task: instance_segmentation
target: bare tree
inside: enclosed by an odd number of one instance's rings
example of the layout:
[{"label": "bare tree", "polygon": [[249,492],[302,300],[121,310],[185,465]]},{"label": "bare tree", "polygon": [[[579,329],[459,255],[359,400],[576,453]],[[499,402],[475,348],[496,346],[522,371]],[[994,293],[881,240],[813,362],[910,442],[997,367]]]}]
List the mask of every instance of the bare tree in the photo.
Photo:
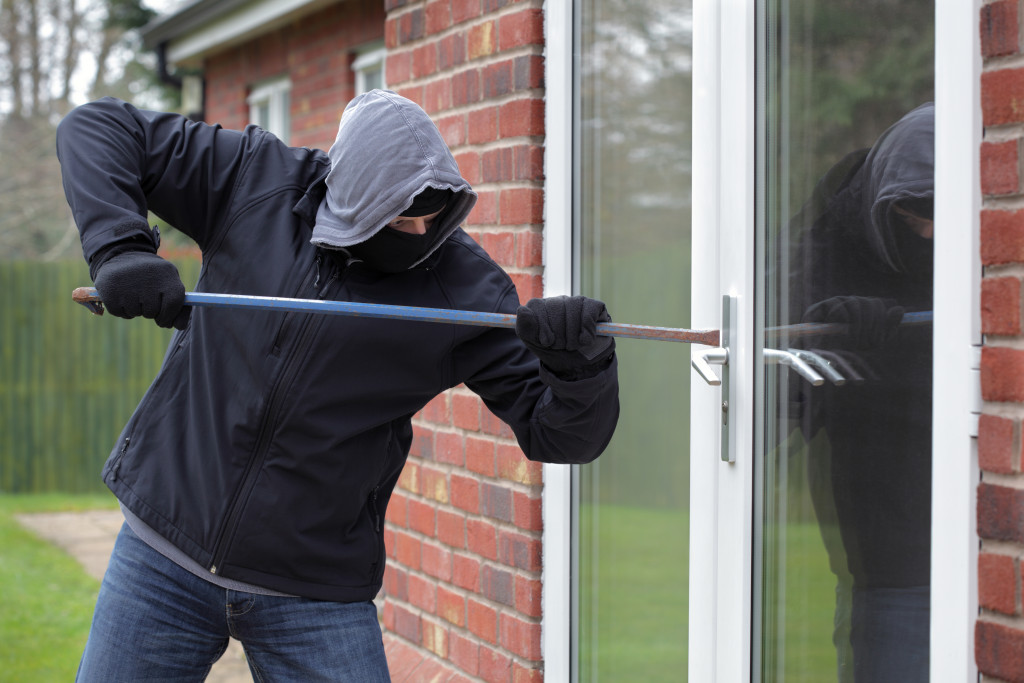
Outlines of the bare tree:
[{"label": "bare tree", "polygon": [[76,236],[61,188],[59,166],[54,153],[55,128],[61,117],[81,101],[109,94],[128,98],[157,87],[153,67],[139,68],[149,55],[140,54],[136,30],[154,17],[154,12],[141,4],[141,0],[0,0],[0,161],[0,258],[61,258],[79,254]]}]

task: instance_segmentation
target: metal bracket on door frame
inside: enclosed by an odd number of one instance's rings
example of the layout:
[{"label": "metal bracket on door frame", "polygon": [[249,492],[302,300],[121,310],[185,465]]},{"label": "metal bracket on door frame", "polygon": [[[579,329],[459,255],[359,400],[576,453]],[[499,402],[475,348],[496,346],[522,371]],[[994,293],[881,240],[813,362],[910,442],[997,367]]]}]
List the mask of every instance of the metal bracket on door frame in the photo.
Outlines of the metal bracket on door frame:
[{"label": "metal bracket on door frame", "polygon": [[[737,318],[736,296],[731,295],[722,295],[722,315],[719,347],[701,352],[691,357],[692,366],[710,386],[721,386],[721,422],[720,457],[723,462],[735,462],[735,455],[730,447],[729,430],[730,390],[730,369],[729,362],[731,337],[736,326]],[[710,365],[719,365],[723,368],[719,378]]]}]

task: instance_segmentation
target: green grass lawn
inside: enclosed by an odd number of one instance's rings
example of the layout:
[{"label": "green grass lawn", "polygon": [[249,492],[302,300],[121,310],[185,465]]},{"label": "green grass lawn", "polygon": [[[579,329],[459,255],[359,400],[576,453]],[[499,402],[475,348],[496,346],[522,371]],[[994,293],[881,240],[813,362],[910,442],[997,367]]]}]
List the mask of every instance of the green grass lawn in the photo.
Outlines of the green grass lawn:
[{"label": "green grass lawn", "polygon": [[0,495],[0,583],[3,593],[3,604],[0,610],[0,681],[9,682],[73,681],[87,635],[99,585],[97,581],[87,575],[79,564],[65,553],[21,527],[13,517],[17,513],[116,508],[116,500],[110,495],[56,495]]}]

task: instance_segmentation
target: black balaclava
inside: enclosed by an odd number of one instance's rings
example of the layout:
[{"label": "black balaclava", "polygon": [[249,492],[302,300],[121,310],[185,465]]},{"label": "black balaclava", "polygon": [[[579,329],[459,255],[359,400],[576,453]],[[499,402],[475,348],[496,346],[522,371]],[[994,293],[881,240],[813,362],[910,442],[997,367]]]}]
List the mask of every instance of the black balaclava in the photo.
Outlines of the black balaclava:
[{"label": "black balaclava", "polygon": [[[364,242],[350,246],[348,250],[351,254],[376,270],[386,273],[398,273],[409,269],[431,251],[438,238],[438,231],[436,227],[440,221],[438,217],[423,235],[407,233],[386,226]],[[418,217],[432,214],[444,209],[452,193],[449,189],[441,190],[428,187],[414,198],[411,206],[402,212],[403,217]]]}]

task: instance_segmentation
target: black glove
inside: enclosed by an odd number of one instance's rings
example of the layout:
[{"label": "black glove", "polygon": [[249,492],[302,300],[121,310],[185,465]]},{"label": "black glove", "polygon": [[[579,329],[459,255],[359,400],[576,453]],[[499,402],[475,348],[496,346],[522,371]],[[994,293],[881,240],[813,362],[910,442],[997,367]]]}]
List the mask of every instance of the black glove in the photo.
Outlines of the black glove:
[{"label": "black glove", "polygon": [[93,264],[96,271],[94,283],[106,309],[114,316],[129,319],[138,316],[154,319],[158,326],[169,328],[186,329],[192,308],[184,306],[185,288],[175,265],[146,248],[125,250],[121,249],[110,255],[101,256],[101,260]]},{"label": "black glove", "polygon": [[597,323],[612,321],[603,302],[581,296],[561,296],[541,299],[533,299],[518,308],[516,322],[516,334],[550,371],[562,379],[577,380],[595,376],[610,365],[614,351],[614,338],[607,336],[598,336],[596,332]]},{"label": "black glove", "polygon": [[894,338],[905,311],[893,301],[879,298],[856,296],[836,296],[817,303],[808,308],[803,317],[803,322],[816,323],[835,323],[848,325],[848,333],[844,336],[852,348],[862,350],[879,348]]}]

